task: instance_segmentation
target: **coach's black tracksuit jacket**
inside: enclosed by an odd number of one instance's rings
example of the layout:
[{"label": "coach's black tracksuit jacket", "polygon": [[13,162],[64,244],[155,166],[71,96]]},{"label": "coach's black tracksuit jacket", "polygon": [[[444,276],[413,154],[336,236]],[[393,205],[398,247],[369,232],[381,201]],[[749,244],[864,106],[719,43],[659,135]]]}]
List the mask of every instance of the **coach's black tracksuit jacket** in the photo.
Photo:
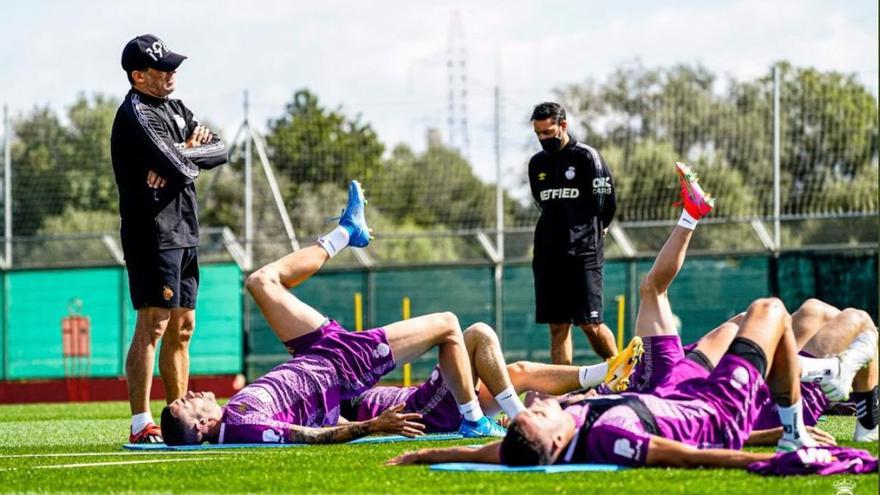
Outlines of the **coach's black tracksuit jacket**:
[{"label": "coach's black tracksuit jacket", "polygon": [[[183,148],[184,144],[199,123],[193,118],[193,114],[180,100],[156,98],[131,89],[118,109],[113,125],[111,139],[112,163],[118,188],[123,250],[157,250],[198,246],[199,238],[196,195],[194,181],[200,170],[213,168],[227,162],[227,149],[216,135],[211,142],[194,148]],[[164,187],[156,190],[147,187],[148,170],[153,170],[168,181]]]},{"label": "coach's black tracksuit jacket", "polygon": [[531,192],[541,212],[535,231],[534,242],[534,256],[539,257],[564,255],[583,256],[596,256],[596,262],[600,267],[604,259],[604,242],[602,232],[611,222],[616,210],[615,193],[611,174],[598,151],[587,145],[576,141],[573,136],[569,135],[569,143],[556,153],[539,152],[531,158],[528,172]]}]

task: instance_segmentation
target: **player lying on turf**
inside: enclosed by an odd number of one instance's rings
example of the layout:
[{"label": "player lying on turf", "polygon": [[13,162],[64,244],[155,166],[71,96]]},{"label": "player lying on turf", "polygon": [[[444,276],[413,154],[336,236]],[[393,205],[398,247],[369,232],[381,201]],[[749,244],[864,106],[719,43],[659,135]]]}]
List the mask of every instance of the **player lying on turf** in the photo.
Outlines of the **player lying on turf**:
[{"label": "player lying on turf", "polygon": [[[754,402],[758,388],[766,381],[779,408],[780,421],[787,428],[783,438],[786,448],[815,445],[796,410],[800,399],[797,357],[788,314],[780,300],[770,298],[758,300],[751,305],[733,343],[709,377],[690,379],[665,388],[662,383],[652,394],[626,393],[616,396],[574,397],[564,403],[551,399],[537,399],[512,421],[505,439],[479,448],[426,449],[396,457],[389,464],[453,462],[479,462],[518,465],[589,462],[636,466],[719,467],[743,467],[752,462],[771,459],[773,454],[740,452],[758,412]],[[673,373],[688,360],[682,360],[672,369]]]},{"label": "player lying on turf", "polygon": [[[827,398],[833,401],[850,400],[855,403],[857,418],[853,439],[858,442],[878,441],[878,423],[880,419],[880,398],[878,392],[878,358],[876,342],[869,344],[872,338],[876,338],[876,324],[866,312],[851,308],[840,310],[831,305],[815,299],[809,299],[793,316],[793,325],[801,354],[818,360],[802,359],[802,381],[817,381]],[[858,348],[873,348],[873,355],[867,366],[858,370]],[[828,405],[822,403],[818,393],[812,393],[819,403],[814,417],[805,417],[805,421],[815,422]],[[839,360],[826,360],[840,355]]]},{"label": "player lying on turf", "polygon": [[[603,383],[612,390],[625,390],[629,376],[642,353],[641,340],[635,337],[621,353],[599,364],[584,366],[553,365],[524,361],[505,365],[500,344],[494,331],[485,323],[477,323],[464,330],[464,340],[482,410],[490,417],[503,410],[512,419],[525,408],[517,395],[526,391],[536,391],[546,394],[559,395],[583,388],[591,388]],[[392,406],[405,403],[405,411],[420,413],[427,432],[455,432],[463,418],[437,367],[428,380],[419,386],[405,387],[379,386],[369,389],[353,399],[343,402],[341,416],[351,420],[364,421],[376,417]]]},{"label": "player lying on turf", "polygon": [[[388,464],[431,463],[457,461],[525,465],[579,462],[592,462],[633,465],[742,467],[752,462],[770,459],[774,455],[739,452],[750,433],[758,412],[755,401],[759,388],[766,382],[776,403],[784,432],[779,447],[788,450],[816,444],[803,423],[800,407],[799,367],[790,316],[777,298],[760,299],[750,306],[734,339],[708,377],[681,381],[668,378],[688,373],[695,361],[688,359],[679,360],[667,374],[668,387],[660,380],[652,395],[633,393],[593,398],[577,397],[563,403],[550,399],[537,399],[513,420],[504,440],[479,448],[428,449],[396,457]],[[664,246],[641,289],[642,297],[636,326],[656,326],[658,335],[675,333],[675,326],[665,292],[682,263],[694,224],[713,207],[697,185],[694,175],[679,165],[685,209],[681,220]],[[644,367],[657,366],[645,358]]]},{"label": "player lying on turf", "polygon": [[[877,369],[876,326],[868,314],[862,311],[849,308],[842,311],[818,300],[812,299],[805,302],[792,316],[794,336],[798,342],[803,416],[804,422],[813,433],[819,433],[814,427],[832,401],[841,401],[853,397],[858,414],[853,440],[860,442],[877,441],[878,430],[877,423],[880,412],[877,399]],[[749,445],[770,445],[777,442],[781,432],[776,409],[766,388],[759,393],[757,401],[760,411],[753,427],[754,431],[748,442]],[[736,318],[709,333],[704,339],[731,340],[736,328]],[[646,353],[656,355],[658,350],[650,337],[646,337]],[[703,362],[710,364],[702,374],[707,375],[711,369],[711,360],[704,356]],[[688,356],[692,354],[696,343],[685,347]]]},{"label": "player lying on turf", "polygon": [[483,414],[474,391],[469,362],[458,320],[451,312],[422,316],[359,333],[348,332],[293,295],[288,289],[301,284],[318,271],[328,259],[347,246],[364,247],[370,242],[369,231],[364,216],[365,199],[359,184],[352,180],[347,206],[336,229],[318,240],[318,244],[290,254],[259,269],[248,277],[246,285],[270,326],[292,355],[292,360],[278,366],[234,395],[224,407],[217,404],[213,394],[192,392],[168,405],[162,412],[161,428],[166,444],[231,443],[271,442],[276,443],[320,443],[343,442],[375,432],[398,433],[409,436],[419,435],[423,428],[416,413],[403,413],[403,403],[368,421],[337,425],[340,401],[353,397],[375,384],[399,362],[411,361],[434,347],[439,349],[439,369],[463,417],[459,431],[466,436],[498,435],[500,427]]},{"label": "player lying on turf", "polygon": [[[676,164],[682,187],[682,200],[686,209],[678,226],[664,245],[651,270],[640,285],[640,303],[635,334],[643,339],[645,355],[632,374],[630,391],[648,393],[662,383],[668,385],[691,378],[705,378],[723,356],[735,336],[744,315],[739,315],[715,329],[698,342],[683,349],[669,301],[668,289],[683,265],[692,231],[697,225],[696,219],[711,211],[712,201],[698,203],[692,195],[703,196],[695,175],[685,164]],[[823,443],[834,443],[834,438],[822,431],[812,429],[828,402],[819,386],[842,399],[849,394],[849,386],[856,374],[858,390],[865,391],[862,407],[873,414],[863,414],[866,431],[857,430],[856,439],[860,441],[869,440],[872,432],[876,435],[876,424],[868,423],[876,414],[876,389],[876,357],[871,366],[861,369],[876,353],[876,333],[870,317],[862,311],[848,310],[841,312],[814,300],[804,305],[793,317],[793,328],[800,350],[806,343],[808,355],[830,357],[826,359],[800,358],[802,386],[804,421]],[[763,386],[757,398],[760,411],[749,444],[776,444],[781,437],[781,428],[776,410],[767,388]],[[678,371],[674,375],[670,372],[682,358],[689,360],[674,368]],[[820,383],[813,383],[818,375]]]}]

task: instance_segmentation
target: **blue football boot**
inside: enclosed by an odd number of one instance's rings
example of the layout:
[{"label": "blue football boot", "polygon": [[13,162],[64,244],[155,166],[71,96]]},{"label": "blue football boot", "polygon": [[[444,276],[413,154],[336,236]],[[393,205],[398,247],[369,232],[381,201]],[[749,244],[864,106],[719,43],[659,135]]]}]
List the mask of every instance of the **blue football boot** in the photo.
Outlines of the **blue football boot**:
[{"label": "blue football boot", "polygon": [[467,438],[484,437],[497,437],[502,438],[506,436],[507,430],[489,417],[485,416],[476,421],[471,421],[463,419],[459,428],[458,433]]},{"label": "blue football boot", "polygon": [[339,224],[347,230],[350,236],[349,241],[349,246],[358,247],[364,247],[368,245],[371,239],[370,230],[366,222],[364,212],[365,205],[367,204],[362,187],[356,180],[351,180],[349,187],[349,193],[348,202],[340,217]]}]

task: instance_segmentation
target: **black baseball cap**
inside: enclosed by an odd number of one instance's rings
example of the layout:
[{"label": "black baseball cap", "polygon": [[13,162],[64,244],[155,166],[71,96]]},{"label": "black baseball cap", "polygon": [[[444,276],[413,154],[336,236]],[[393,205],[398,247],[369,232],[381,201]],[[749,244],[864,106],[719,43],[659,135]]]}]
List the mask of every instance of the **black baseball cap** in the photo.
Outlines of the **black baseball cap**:
[{"label": "black baseball cap", "polygon": [[129,41],[123,50],[121,60],[122,68],[127,72],[149,68],[167,72],[176,70],[187,57],[169,50],[163,41],[154,35],[150,34],[143,34]]}]

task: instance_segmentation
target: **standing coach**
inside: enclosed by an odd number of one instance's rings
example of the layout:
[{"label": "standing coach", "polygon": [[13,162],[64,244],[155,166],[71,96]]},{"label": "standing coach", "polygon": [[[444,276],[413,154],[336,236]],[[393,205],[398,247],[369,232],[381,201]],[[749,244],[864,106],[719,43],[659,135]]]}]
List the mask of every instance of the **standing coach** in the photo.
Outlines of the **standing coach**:
[{"label": "standing coach", "polygon": [[189,343],[195,327],[195,304],[199,281],[197,249],[199,239],[196,194],[194,184],[200,170],[216,167],[228,161],[225,145],[205,127],[200,125],[191,112],[181,101],[167,98],[175,89],[176,71],[186,57],[169,50],[162,40],[153,35],[147,34],[132,39],[123,49],[121,63],[132,86],[117,112],[112,128],[111,145],[112,163],[119,194],[122,245],[129,278],[131,302],[137,311],[137,322],[126,360],[126,375],[132,416],[130,443],[162,443],[161,432],[152,419],[149,402],[156,346],[162,338],[159,368],[168,403],[184,395],[188,389],[189,367]]},{"label": "standing coach", "polygon": [[531,116],[533,127],[543,150],[531,158],[528,172],[531,192],[540,210],[540,216],[535,230],[533,267],[536,301],[536,322],[549,324],[551,339],[551,355],[553,364],[572,364],[571,323],[580,326],[598,355],[605,360],[617,353],[613,334],[603,323],[603,293],[604,236],[616,210],[614,189],[610,171],[597,151],[586,144],[577,142],[567,131],[566,110],[558,103],[546,102],[536,106]]}]

